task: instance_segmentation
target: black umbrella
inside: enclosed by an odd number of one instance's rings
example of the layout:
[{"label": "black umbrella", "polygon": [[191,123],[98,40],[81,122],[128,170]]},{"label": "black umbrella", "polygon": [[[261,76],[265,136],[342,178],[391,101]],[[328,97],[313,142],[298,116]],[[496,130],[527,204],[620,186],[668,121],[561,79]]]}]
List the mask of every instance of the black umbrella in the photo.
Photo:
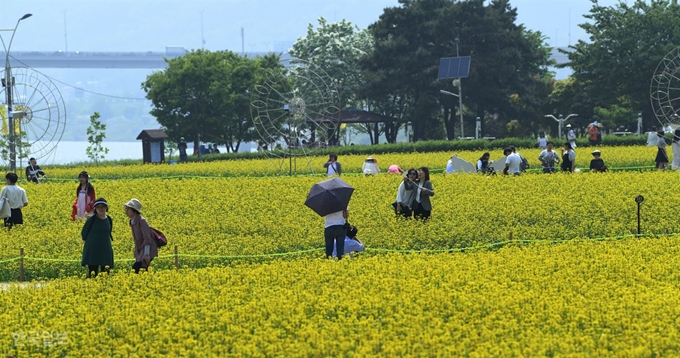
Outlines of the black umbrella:
[{"label": "black umbrella", "polygon": [[353,192],[355,189],[338,177],[334,177],[313,185],[304,204],[321,216],[325,216],[331,213],[346,210]]}]

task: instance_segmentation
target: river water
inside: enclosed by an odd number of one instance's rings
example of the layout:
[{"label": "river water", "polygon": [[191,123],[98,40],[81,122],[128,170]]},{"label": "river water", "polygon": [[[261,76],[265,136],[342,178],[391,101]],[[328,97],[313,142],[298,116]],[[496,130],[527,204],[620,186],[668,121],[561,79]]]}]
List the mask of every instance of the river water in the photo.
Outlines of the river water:
[{"label": "river water", "polygon": [[[86,148],[90,145],[89,142],[75,141],[62,141],[57,144],[55,149],[44,157],[36,157],[38,164],[42,166],[47,166],[51,164],[65,164],[90,161],[86,153]],[[142,145],[141,141],[135,142],[103,142],[102,146],[109,149],[109,153],[105,155],[104,160],[113,160],[132,159],[141,160],[143,156]],[[17,167],[23,167],[27,165],[27,160],[25,159],[21,162],[17,154]],[[251,144],[242,143],[240,151],[250,151]],[[217,147],[222,153],[226,153],[226,148],[222,147]],[[188,153],[193,153],[192,144],[189,144]],[[175,152],[172,157],[176,157],[179,153]]]}]

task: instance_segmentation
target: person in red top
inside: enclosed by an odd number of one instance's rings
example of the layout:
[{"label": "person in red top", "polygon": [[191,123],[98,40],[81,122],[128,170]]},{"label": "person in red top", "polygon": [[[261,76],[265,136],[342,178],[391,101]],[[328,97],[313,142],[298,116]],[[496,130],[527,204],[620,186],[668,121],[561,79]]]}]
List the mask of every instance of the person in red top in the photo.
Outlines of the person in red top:
[{"label": "person in red top", "polygon": [[89,175],[86,171],[82,171],[79,175],[78,178],[80,182],[76,191],[76,199],[72,206],[71,220],[75,221],[76,217],[86,219],[89,213],[93,212],[96,197],[95,190],[91,183],[89,181]]},{"label": "person in red top", "polygon": [[595,121],[595,122],[591,124],[589,130],[588,129],[589,141],[590,145],[594,145],[598,144],[598,138],[600,130],[599,129],[597,121]]}]

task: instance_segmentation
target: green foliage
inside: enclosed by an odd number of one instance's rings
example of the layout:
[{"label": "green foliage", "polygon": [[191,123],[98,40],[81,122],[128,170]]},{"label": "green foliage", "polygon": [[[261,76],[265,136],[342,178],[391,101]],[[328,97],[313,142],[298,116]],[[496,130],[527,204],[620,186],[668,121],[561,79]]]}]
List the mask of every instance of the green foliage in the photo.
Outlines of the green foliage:
[{"label": "green foliage", "polygon": [[95,112],[90,118],[90,126],[88,126],[87,131],[88,141],[90,144],[86,149],[86,155],[98,165],[100,160],[105,158],[105,156],[110,150],[101,144],[106,137],[105,131],[107,126],[100,121],[99,122],[100,114]]},{"label": "green foliage", "polygon": [[228,51],[213,52],[202,50],[190,51],[184,56],[166,60],[169,64],[165,70],[153,73],[142,83],[142,87],[152,104],[151,114],[156,117],[159,123],[166,128],[171,140],[178,141],[180,137],[197,138],[199,134],[203,140],[226,145],[233,151],[237,151],[241,142],[255,140],[256,136],[251,117],[251,103],[255,85],[264,78],[265,70],[280,70],[279,55],[272,55],[250,59]]},{"label": "green foliage", "polygon": [[[541,33],[529,31],[516,23],[517,13],[507,0],[494,0],[487,4],[482,0],[457,1],[439,0],[400,1],[401,7],[386,8],[378,21],[369,27],[375,41],[375,49],[362,63],[367,79],[364,94],[381,113],[413,123],[414,140],[454,138],[460,111],[457,98],[439,95],[439,90],[443,89],[453,93],[459,93],[450,80],[436,81],[440,57],[473,55],[469,78],[462,79],[464,122],[468,124],[466,135],[472,134],[476,117],[481,117],[484,135],[508,135],[506,121],[515,120],[521,124],[520,128],[532,128],[542,120],[544,101],[550,89],[550,49]],[[445,108],[444,125],[443,129],[440,105]]]},{"label": "green foliage", "polygon": [[[650,104],[650,81],[657,66],[667,53],[680,46],[680,7],[675,0],[634,1],[630,6],[628,2],[619,2],[614,6],[601,6],[594,0],[593,5],[589,14],[584,17],[589,21],[579,25],[590,36],[590,42],[580,40],[567,51],[569,58],[568,66],[574,70],[573,76],[577,83],[578,90],[592,101],[591,112],[593,107],[612,108],[617,105],[630,108],[633,113],[642,112],[645,119],[654,119],[653,110]],[[646,127],[656,124],[656,120],[645,123]]]}]

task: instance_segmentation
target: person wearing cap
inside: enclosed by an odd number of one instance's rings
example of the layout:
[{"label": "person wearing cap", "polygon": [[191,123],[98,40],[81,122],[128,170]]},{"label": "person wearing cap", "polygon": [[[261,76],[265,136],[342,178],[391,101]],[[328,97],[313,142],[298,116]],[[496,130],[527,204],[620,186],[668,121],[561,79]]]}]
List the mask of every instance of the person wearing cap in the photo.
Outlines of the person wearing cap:
[{"label": "person wearing cap", "polygon": [[97,276],[100,270],[108,273],[110,269],[114,267],[114,257],[112,245],[112,234],[113,222],[111,217],[107,215],[109,207],[107,201],[103,198],[97,198],[94,203],[94,214],[87,219],[81,231],[81,236],[84,245],[81,262],[81,266],[87,266],[88,270],[88,277],[92,278]]},{"label": "person wearing cap", "polygon": [[608,169],[607,168],[602,158],[601,157],[601,153],[599,150],[595,150],[592,152],[593,158],[590,163],[590,168],[591,172],[604,172]]},{"label": "person wearing cap", "polygon": [[180,137],[180,142],[179,140],[178,146],[180,161],[184,163],[188,162],[187,150],[188,148],[187,144],[184,137]]},{"label": "person wearing cap", "polygon": [[128,216],[134,242],[134,256],[136,261],[133,266],[136,274],[142,269],[147,270],[153,258],[158,255],[158,248],[156,243],[151,234],[151,229],[146,219],[141,215],[142,211],[142,204],[137,198],[131,198],[124,206],[127,217]]},{"label": "person wearing cap", "polygon": [[362,172],[366,175],[374,175],[379,173],[380,171],[377,165],[378,161],[374,157],[370,156],[366,158],[363,164],[362,168]]},{"label": "person wearing cap", "polygon": [[93,211],[95,199],[96,198],[94,186],[89,181],[89,175],[87,171],[83,171],[78,174],[79,184],[76,190],[76,199],[72,206],[71,218],[74,222],[76,218],[85,219]]},{"label": "person wearing cap", "polygon": [[573,129],[571,124],[569,124],[565,127],[568,129],[567,138],[570,143],[572,149],[576,148],[576,135]]},{"label": "person wearing cap", "polygon": [[662,129],[657,132],[657,147],[658,149],[655,161],[656,163],[656,168],[660,170],[665,169],[668,165],[669,160],[666,149],[667,144],[665,138],[665,133]]},{"label": "person wearing cap", "polygon": [[26,176],[26,179],[30,182],[39,183],[40,181],[38,176],[41,175],[40,176],[44,177],[46,176],[44,171],[38,166],[35,158],[30,158],[29,160],[29,164],[26,168],[25,172]]},{"label": "person wearing cap", "polygon": [[11,210],[11,216],[4,219],[4,225],[8,228],[8,232],[14,225],[23,224],[23,216],[21,208],[27,206],[28,202],[25,190],[16,184],[18,180],[17,174],[11,172],[6,174],[6,185],[0,192],[0,198],[7,199]]}]

